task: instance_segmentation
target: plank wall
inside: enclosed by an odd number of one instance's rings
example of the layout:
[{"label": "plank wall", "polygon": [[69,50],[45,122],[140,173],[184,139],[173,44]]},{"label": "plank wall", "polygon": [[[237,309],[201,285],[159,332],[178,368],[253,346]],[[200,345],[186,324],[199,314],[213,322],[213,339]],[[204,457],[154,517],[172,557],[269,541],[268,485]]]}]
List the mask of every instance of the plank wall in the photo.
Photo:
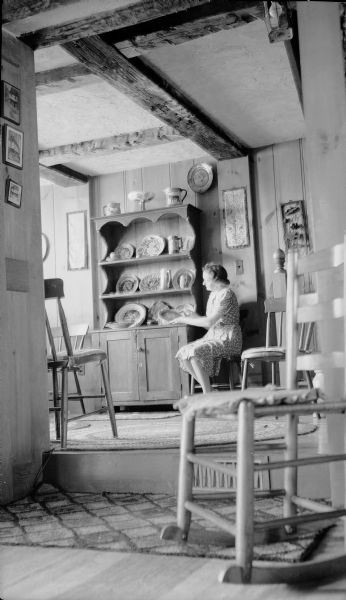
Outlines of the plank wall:
[{"label": "plank wall", "polygon": [[[21,95],[21,117],[19,125],[13,126],[24,133],[23,169],[18,169],[1,161],[0,198],[0,411],[0,503],[4,503],[29,493],[41,465],[42,453],[49,448],[48,425],[48,407],[47,403],[43,281],[40,238],[41,234],[37,133],[33,51],[14,38],[3,34],[2,53],[2,79],[19,88]],[[5,202],[5,190],[8,177],[22,186],[22,203],[20,209]],[[12,124],[1,118],[1,126]]]}]

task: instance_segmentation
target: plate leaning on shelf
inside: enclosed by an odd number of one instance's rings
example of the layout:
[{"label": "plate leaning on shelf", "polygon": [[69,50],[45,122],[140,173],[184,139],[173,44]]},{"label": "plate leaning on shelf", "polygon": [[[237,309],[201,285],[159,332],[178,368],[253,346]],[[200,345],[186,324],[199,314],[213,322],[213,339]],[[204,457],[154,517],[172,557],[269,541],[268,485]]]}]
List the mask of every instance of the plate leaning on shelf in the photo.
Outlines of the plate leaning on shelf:
[{"label": "plate leaning on shelf", "polygon": [[120,308],[117,312],[115,316],[115,322],[129,322],[131,327],[142,325],[146,318],[147,308],[143,304],[135,303],[127,303]]},{"label": "plate leaning on shelf", "polygon": [[128,243],[124,243],[115,248],[114,253],[114,259],[119,260],[123,260],[128,259],[133,257],[135,252],[135,247],[131,244]]},{"label": "plate leaning on shelf", "polygon": [[147,292],[156,291],[160,289],[160,273],[158,272],[159,273],[154,273],[146,275],[142,278],[139,284],[140,291],[145,292]]},{"label": "plate leaning on shelf", "polygon": [[165,239],[158,235],[152,234],[144,237],[141,242],[137,249],[137,257],[148,256],[156,256],[160,255],[163,251],[165,247]]},{"label": "plate leaning on shelf", "polygon": [[177,318],[181,316],[181,313],[174,309],[163,309],[159,311],[158,316],[158,324],[163,325],[170,323],[172,321]]},{"label": "plate leaning on shelf", "polygon": [[189,269],[183,268],[176,271],[173,277],[172,283],[174,289],[187,289],[191,287],[195,279],[195,273]]},{"label": "plate leaning on shelf", "polygon": [[128,273],[123,273],[119,278],[116,285],[116,292],[119,293],[132,293],[136,291],[138,289],[139,281],[138,277],[135,276]]}]

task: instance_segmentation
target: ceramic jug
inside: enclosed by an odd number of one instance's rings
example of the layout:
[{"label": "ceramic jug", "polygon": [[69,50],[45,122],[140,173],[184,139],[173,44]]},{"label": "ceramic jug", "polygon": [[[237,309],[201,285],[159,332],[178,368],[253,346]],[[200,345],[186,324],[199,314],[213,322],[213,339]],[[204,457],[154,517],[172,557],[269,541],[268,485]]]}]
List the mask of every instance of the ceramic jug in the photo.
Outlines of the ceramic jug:
[{"label": "ceramic jug", "polygon": [[171,283],[171,274],[170,270],[167,270],[163,268],[161,269],[160,270],[160,289],[164,290],[169,288]]},{"label": "ceramic jug", "polygon": [[171,188],[165,188],[164,192],[166,196],[167,204],[170,205],[178,204],[182,204],[187,194],[187,190],[179,187],[173,187]]}]

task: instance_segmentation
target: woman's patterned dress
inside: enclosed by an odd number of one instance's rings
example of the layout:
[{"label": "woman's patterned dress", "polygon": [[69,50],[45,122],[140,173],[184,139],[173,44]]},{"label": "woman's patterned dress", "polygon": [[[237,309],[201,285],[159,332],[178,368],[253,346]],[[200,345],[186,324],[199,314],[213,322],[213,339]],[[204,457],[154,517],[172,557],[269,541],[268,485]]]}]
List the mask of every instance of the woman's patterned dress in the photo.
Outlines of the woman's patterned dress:
[{"label": "woman's patterned dress", "polygon": [[176,356],[179,361],[181,369],[184,369],[182,361],[187,359],[196,358],[209,376],[215,376],[219,374],[221,358],[229,358],[234,355],[240,355],[242,346],[242,335],[239,323],[239,305],[235,294],[229,286],[217,291],[211,292],[207,304],[206,313],[207,317],[220,311],[222,314],[221,318],[212,326],[202,338],[181,347]]}]

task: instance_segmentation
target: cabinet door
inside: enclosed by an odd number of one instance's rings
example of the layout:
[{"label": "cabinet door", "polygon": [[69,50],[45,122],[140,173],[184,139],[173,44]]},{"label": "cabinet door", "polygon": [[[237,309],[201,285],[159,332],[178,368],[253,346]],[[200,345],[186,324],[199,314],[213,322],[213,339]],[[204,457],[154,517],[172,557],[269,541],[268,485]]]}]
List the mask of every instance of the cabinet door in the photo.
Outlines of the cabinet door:
[{"label": "cabinet door", "polygon": [[138,402],[139,398],[137,364],[136,339],[136,331],[123,330],[106,334],[106,348],[108,355],[108,363],[110,382],[113,401],[118,404],[133,402]]},{"label": "cabinet door", "polygon": [[181,385],[180,370],[175,355],[178,350],[178,332],[176,327],[165,327],[155,329],[139,330],[137,334],[138,371],[139,377],[139,389],[140,399],[146,402],[162,400],[175,400],[181,398]]}]

